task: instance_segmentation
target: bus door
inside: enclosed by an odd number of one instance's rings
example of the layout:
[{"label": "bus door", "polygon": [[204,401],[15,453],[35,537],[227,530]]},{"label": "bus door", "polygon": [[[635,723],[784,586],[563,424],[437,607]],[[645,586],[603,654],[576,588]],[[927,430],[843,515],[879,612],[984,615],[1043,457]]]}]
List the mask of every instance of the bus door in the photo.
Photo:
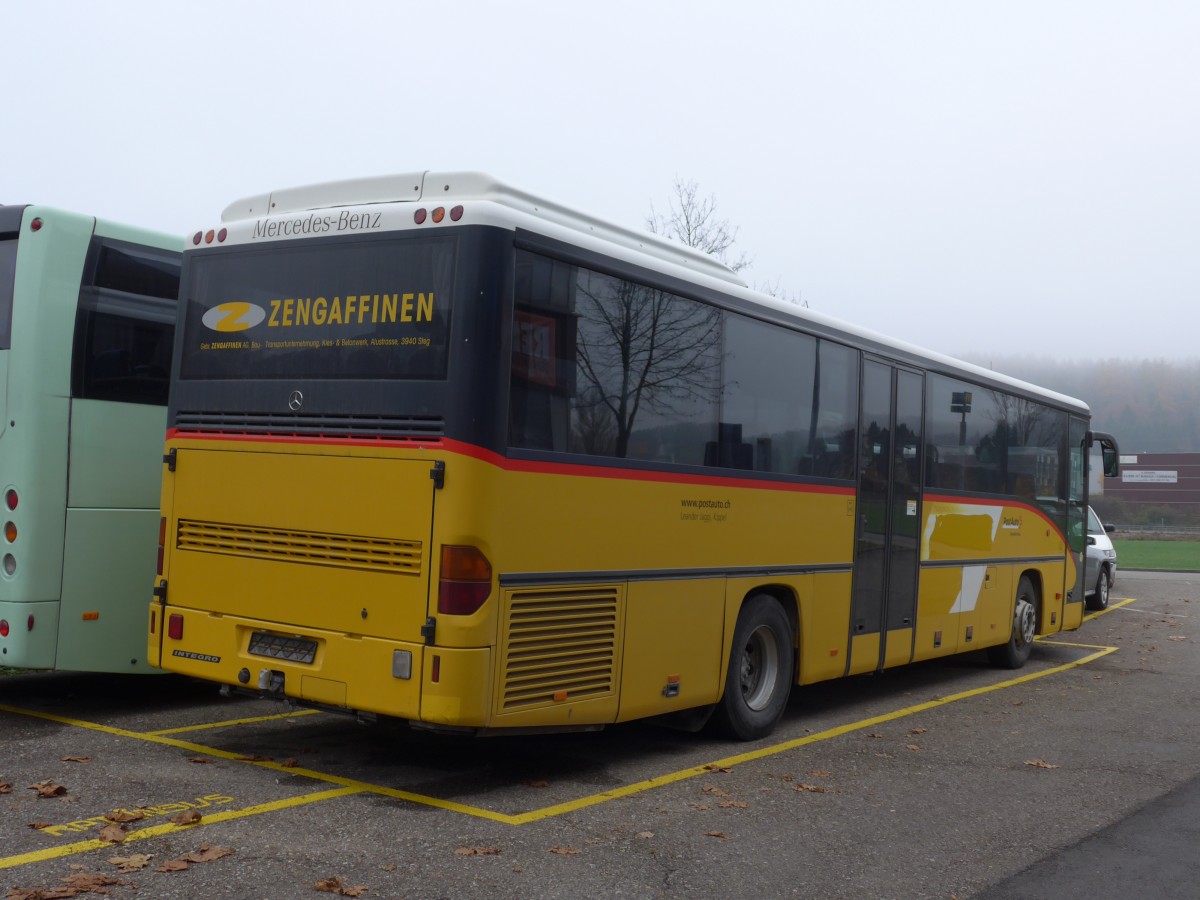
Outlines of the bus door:
[{"label": "bus door", "polygon": [[850,644],[846,675],[874,671],[912,661],[914,642],[920,537],[920,500],[924,379],[920,373],[867,358],[863,364],[859,432],[856,540],[853,572]]}]

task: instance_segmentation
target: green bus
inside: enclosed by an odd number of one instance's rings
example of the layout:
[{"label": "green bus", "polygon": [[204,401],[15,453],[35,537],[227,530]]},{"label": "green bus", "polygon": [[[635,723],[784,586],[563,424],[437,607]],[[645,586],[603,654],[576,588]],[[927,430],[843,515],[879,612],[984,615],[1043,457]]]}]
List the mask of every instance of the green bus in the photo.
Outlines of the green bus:
[{"label": "green bus", "polygon": [[0,559],[0,667],[108,672],[151,672],[145,658],[144,593],[155,571],[162,445],[179,281],[181,239],[46,206],[0,206],[0,487],[4,525]]}]

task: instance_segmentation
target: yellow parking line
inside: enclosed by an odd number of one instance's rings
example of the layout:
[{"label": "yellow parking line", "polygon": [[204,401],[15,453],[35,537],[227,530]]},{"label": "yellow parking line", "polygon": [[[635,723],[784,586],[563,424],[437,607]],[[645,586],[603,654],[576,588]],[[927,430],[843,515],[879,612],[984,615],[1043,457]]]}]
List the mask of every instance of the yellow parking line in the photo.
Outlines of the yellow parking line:
[{"label": "yellow parking line", "polygon": [[269,802],[235,810],[228,810],[204,815],[201,821],[193,825],[162,824],[127,833],[120,844],[95,839],[56,846],[0,859],[0,870],[103,848],[112,850],[129,843],[173,832],[180,832],[202,825],[208,825],[254,815],[296,807],[362,792],[356,787],[343,787],[287,799]]},{"label": "yellow parking line", "polygon": [[320,714],[321,710],[311,709],[305,709],[264,716],[246,718],[160,730],[145,732],[140,734],[162,736],[204,730],[209,730],[248,724]]},{"label": "yellow parking line", "polygon": [[1111,602],[1105,609],[1085,614],[1083,621],[1088,621],[1099,617],[1120,608],[1136,602],[1135,598],[1129,598],[1116,602]]}]

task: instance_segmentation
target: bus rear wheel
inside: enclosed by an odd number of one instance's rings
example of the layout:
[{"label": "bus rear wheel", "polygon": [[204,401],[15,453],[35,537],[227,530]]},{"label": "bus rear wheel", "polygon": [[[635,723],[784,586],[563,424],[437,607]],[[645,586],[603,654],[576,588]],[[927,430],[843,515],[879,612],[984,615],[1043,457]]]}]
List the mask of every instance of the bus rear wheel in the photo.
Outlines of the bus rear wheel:
[{"label": "bus rear wheel", "polygon": [[1006,644],[989,648],[989,659],[995,665],[1002,668],[1015,669],[1022,667],[1030,656],[1037,627],[1037,591],[1031,578],[1024,574],[1019,581],[1014,607],[1014,615],[1010,637]]},{"label": "bus rear wheel", "polygon": [[794,649],[791,624],[780,603],[768,595],[755,595],[743,606],[736,625],[723,697],[715,710],[713,725],[727,736],[746,741],[754,740],[767,736],[774,730],[786,707],[793,677]]}]

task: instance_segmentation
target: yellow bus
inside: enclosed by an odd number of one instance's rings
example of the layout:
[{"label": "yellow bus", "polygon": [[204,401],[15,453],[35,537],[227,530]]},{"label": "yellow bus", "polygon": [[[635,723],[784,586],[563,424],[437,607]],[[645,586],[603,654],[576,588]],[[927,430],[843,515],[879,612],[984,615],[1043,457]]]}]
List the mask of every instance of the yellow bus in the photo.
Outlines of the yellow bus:
[{"label": "yellow bus", "polygon": [[217,226],[195,233],[185,249],[164,461],[160,569],[149,611],[149,658],[162,668],[307,704],[403,719],[418,727],[455,732],[590,729],[650,716],[694,728],[708,721],[739,740],[761,739],[775,729],[792,687],[986,647],[1000,666],[1023,665],[1035,636],[1079,626],[1089,450],[1098,443],[1112,472],[1117,452],[1111,437],[1090,432],[1087,405],[756,293],[716,261],[669,241],[612,224],[476,174],[424,172],[280,191],[232,203]]}]

